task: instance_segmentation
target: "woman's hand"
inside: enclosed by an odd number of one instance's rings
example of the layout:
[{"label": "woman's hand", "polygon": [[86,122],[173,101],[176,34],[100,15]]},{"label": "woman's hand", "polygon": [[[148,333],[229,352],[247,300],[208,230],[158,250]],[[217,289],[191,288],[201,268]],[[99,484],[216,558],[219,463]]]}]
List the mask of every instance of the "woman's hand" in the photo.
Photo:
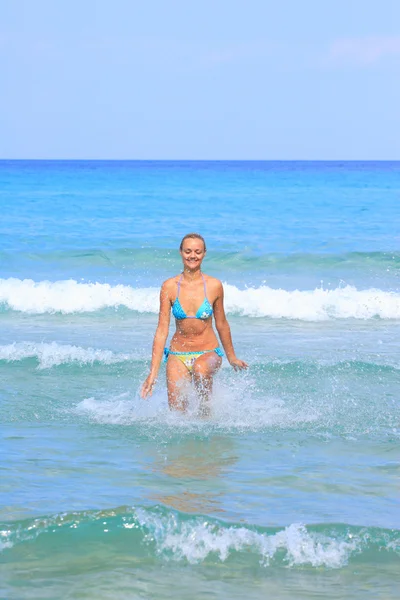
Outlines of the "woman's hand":
[{"label": "woman's hand", "polygon": [[248,368],[248,364],[246,362],[235,357],[229,361],[231,366],[233,367],[235,371],[240,370],[244,370]]},{"label": "woman's hand", "polygon": [[141,397],[145,399],[147,396],[151,396],[153,392],[153,389],[156,383],[156,378],[155,376],[150,374],[145,381],[142,386],[141,391]]}]

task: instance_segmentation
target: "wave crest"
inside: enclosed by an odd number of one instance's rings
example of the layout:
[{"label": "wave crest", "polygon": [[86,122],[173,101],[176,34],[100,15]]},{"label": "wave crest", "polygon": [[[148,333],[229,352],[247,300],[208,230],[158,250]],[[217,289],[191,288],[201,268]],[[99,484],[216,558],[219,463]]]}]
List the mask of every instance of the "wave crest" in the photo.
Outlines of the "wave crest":
[{"label": "wave crest", "polygon": [[[241,290],[235,286],[225,283],[225,306],[228,314],[253,318],[293,319],[308,321],[321,321],[333,319],[370,319],[378,317],[382,319],[400,319],[400,294],[373,288],[365,290],[358,290],[352,286],[331,289],[297,290],[291,291],[263,286]],[[74,280],[67,280],[54,282],[46,281],[37,282],[30,280],[11,279],[0,279],[0,304],[7,310],[19,311],[32,314],[57,313],[64,314],[94,312],[102,309],[123,307],[141,313],[157,313],[159,304],[159,288],[135,288],[125,285],[114,285],[97,283],[80,283]]]},{"label": "wave crest", "polygon": [[162,560],[186,561],[191,564],[232,561],[236,559],[264,567],[280,564],[291,567],[301,567],[307,565],[314,567],[339,568],[344,566],[354,557],[361,555],[361,559],[375,561],[375,554],[384,551],[398,555],[400,551],[399,531],[346,525],[314,525],[292,524],[286,527],[269,528],[229,523],[199,515],[192,516],[159,506],[151,508],[140,507],[134,508],[124,507],[100,511],[86,511],[0,524],[0,539],[3,545],[3,552],[13,552],[13,547],[29,542],[33,553],[37,545],[39,553],[42,541],[46,545],[46,536],[57,537],[59,548],[74,548],[74,538],[79,539],[84,532],[86,543],[103,538],[107,544],[124,546],[129,541],[129,552],[142,557],[144,552]]},{"label": "wave crest", "polygon": [[85,348],[78,346],[66,344],[59,344],[55,342],[50,343],[14,342],[15,343],[0,346],[0,361],[11,362],[18,362],[27,359],[36,359],[39,369],[45,369],[64,364],[92,365],[98,363],[109,365],[135,360],[132,354],[116,353],[109,350],[105,350],[90,348]]}]

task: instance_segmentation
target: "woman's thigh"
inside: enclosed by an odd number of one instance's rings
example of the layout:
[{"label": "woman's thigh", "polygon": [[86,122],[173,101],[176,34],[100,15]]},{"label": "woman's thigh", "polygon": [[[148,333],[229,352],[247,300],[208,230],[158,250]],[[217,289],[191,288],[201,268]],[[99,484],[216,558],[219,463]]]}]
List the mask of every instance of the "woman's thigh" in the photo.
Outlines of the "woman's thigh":
[{"label": "woman's thigh", "polygon": [[166,371],[169,407],[178,410],[185,410],[187,406],[187,388],[191,381],[191,375],[185,365],[179,359],[172,355],[169,354]]},{"label": "woman's thigh", "polygon": [[194,364],[193,369],[193,373],[195,380],[200,380],[211,381],[213,376],[218,370],[222,363],[222,358],[214,352],[207,352],[197,358]]}]

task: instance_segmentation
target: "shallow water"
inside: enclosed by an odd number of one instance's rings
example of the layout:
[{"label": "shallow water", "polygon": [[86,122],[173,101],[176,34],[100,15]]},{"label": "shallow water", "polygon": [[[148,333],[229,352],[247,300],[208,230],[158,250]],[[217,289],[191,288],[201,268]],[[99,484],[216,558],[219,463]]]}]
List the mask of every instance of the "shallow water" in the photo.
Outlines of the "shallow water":
[{"label": "shallow water", "polygon": [[[400,528],[398,484],[400,472],[399,334],[400,330],[399,163],[186,163],[0,162],[2,217],[0,224],[0,398],[2,407],[0,537],[0,598],[165,598],[173,591],[178,598],[320,598],[397,598],[399,586]],[[203,270],[224,280],[227,311],[238,356],[251,363],[248,373],[234,373],[225,360],[215,383],[212,415],[201,419],[194,394],[187,416],[171,414],[167,407],[163,365],[153,398],[141,401],[137,392],[148,370],[160,282],[181,269],[175,249],[181,236],[194,228],[207,238],[209,250]]]}]

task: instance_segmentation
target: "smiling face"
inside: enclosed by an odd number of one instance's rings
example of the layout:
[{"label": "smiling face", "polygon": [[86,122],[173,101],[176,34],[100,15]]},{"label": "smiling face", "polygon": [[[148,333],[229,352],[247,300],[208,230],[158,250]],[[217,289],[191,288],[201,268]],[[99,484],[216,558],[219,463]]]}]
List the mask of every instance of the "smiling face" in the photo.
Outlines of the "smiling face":
[{"label": "smiling face", "polygon": [[201,239],[195,238],[187,238],[183,241],[182,248],[180,251],[182,257],[184,268],[188,270],[194,270],[200,268],[200,267],[205,255],[205,250],[204,243]]}]

